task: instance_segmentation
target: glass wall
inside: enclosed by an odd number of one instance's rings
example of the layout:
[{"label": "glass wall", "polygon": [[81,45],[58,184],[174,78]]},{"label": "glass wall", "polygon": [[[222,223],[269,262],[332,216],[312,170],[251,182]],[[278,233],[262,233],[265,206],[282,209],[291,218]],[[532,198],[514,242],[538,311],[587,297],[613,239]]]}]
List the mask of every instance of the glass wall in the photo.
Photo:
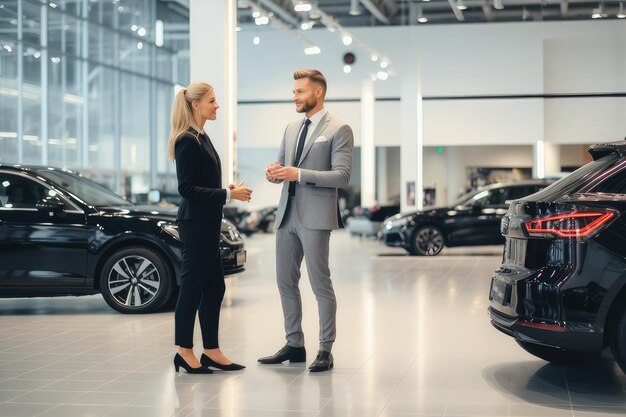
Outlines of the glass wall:
[{"label": "glass wall", "polygon": [[[0,0],[0,164],[37,164],[75,169],[129,198],[140,198],[151,188],[170,188],[175,170],[167,158],[167,136],[169,132],[169,112],[176,86],[188,84],[188,74],[181,74],[178,68],[188,68],[188,36],[168,43],[167,30],[171,24],[179,34],[188,27],[188,18],[157,0]],[[156,34],[158,28],[165,28],[165,34]]]}]

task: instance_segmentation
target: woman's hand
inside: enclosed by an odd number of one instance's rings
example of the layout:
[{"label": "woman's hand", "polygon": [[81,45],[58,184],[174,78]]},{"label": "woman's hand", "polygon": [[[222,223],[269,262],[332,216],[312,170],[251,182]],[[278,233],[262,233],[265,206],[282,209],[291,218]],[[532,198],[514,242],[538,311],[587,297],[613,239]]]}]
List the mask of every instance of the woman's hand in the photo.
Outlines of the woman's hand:
[{"label": "woman's hand", "polygon": [[253,190],[249,188],[244,186],[244,181],[242,181],[237,185],[233,184],[229,185],[230,194],[230,198],[241,201],[250,201]]}]

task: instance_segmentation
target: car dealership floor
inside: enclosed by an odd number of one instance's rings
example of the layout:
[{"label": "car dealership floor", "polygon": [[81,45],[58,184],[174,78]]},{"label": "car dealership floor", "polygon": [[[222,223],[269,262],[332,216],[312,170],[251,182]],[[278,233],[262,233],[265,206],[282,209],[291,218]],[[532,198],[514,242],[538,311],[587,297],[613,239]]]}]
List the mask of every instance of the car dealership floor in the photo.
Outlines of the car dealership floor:
[{"label": "car dealership floor", "polygon": [[[500,247],[445,249],[441,256],[430,258],[412,257],[374,241],[351,237],[344,231],[334,233],[331,243],[331,268],[338,300],[338,335],[334,350],[335,368],[329,372],[309,375],[305,364],[262,366],[255,359],[272,353],[284,344],[280,306],[274,279],[274,236],[260,234],[247,239],[248,258],[247,271],[228,279],[227,294],[222,311],[221,346],[232,359],[248,366],[243,372],[202,375],[174,374],[173,313],[169,311],[151,315],[122,315],[110,309],[99,295],[79,298],[0,300],[0,416],[118,417],[167,416],[302,416],[338,417],[359,416],[614,416],[626,414],[626,378],[610,359],[605,358],[588,365],[576,367],[556,367],[526,354],[513,340],[492,328],[486,313],[489,278],[500,262]],[[304,323],[309,364],[317,350],[317,309],[305,273],[301,282],[305,313]]]}]

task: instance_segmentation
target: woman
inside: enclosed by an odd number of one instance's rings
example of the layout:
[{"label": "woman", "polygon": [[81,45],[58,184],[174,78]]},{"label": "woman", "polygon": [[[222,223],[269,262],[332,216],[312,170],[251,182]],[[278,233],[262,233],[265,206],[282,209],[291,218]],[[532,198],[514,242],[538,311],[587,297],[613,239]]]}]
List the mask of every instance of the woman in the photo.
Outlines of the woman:
[{"label": "woman", "polygon": [[[227,189],[222,188],[220,159],[210,140],[202,128],[207,120],[215,120],[219,107],[212,87],[205,83],[193,83],[177,93],[172,107],[172,129],[169,139],[169,157],[175,159],[179,192],[182,198],[177,217],[179,235],[183,245],[181,283],[175,313],[175,342],[179,349],[173,361],[177,372],[181,366],[189,373],[212,373],[211,367],[229,371],[242,369],[245,367],[234,363],[223,354],[219,347],[218,334],[220,309],[225,290],[224,278],[219,247],[223,205],[230,199],[250,201],[252,190],[240,184],[236,186],[232,185]],[[196,314],[198,314],[203,338],[204,351],[199,362],[193,352],[193,336]]]}]

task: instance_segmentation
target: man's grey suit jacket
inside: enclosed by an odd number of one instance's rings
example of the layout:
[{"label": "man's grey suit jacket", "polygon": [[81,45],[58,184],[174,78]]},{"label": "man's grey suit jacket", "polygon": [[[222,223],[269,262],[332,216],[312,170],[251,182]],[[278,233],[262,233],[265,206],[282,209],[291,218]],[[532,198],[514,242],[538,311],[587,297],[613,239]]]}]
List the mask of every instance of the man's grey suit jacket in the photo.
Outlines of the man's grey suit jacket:
[{"label": "man's grey suit jacket", "polygon": [[[310,229],[325,230],[333,230],[342,227],[338,209],[338,188],[346,187],[350,179],[352,167],[352,157],[354,142],[352,129],[346,124],[335,118],[327,112],[322,118],[309,139],[306,141],[299,164],[294,164],[298,135],[303,123],[302,119],[292,122],[286,127],[279,151],[278,162],[286,166],[296,166],[300,168],[300,181],[296,185],[295,198],[298,215],[303,226]],[[289,197],[288,188],[289,182],[284,181],[274,227],[279,228],[284,217]]]}]

